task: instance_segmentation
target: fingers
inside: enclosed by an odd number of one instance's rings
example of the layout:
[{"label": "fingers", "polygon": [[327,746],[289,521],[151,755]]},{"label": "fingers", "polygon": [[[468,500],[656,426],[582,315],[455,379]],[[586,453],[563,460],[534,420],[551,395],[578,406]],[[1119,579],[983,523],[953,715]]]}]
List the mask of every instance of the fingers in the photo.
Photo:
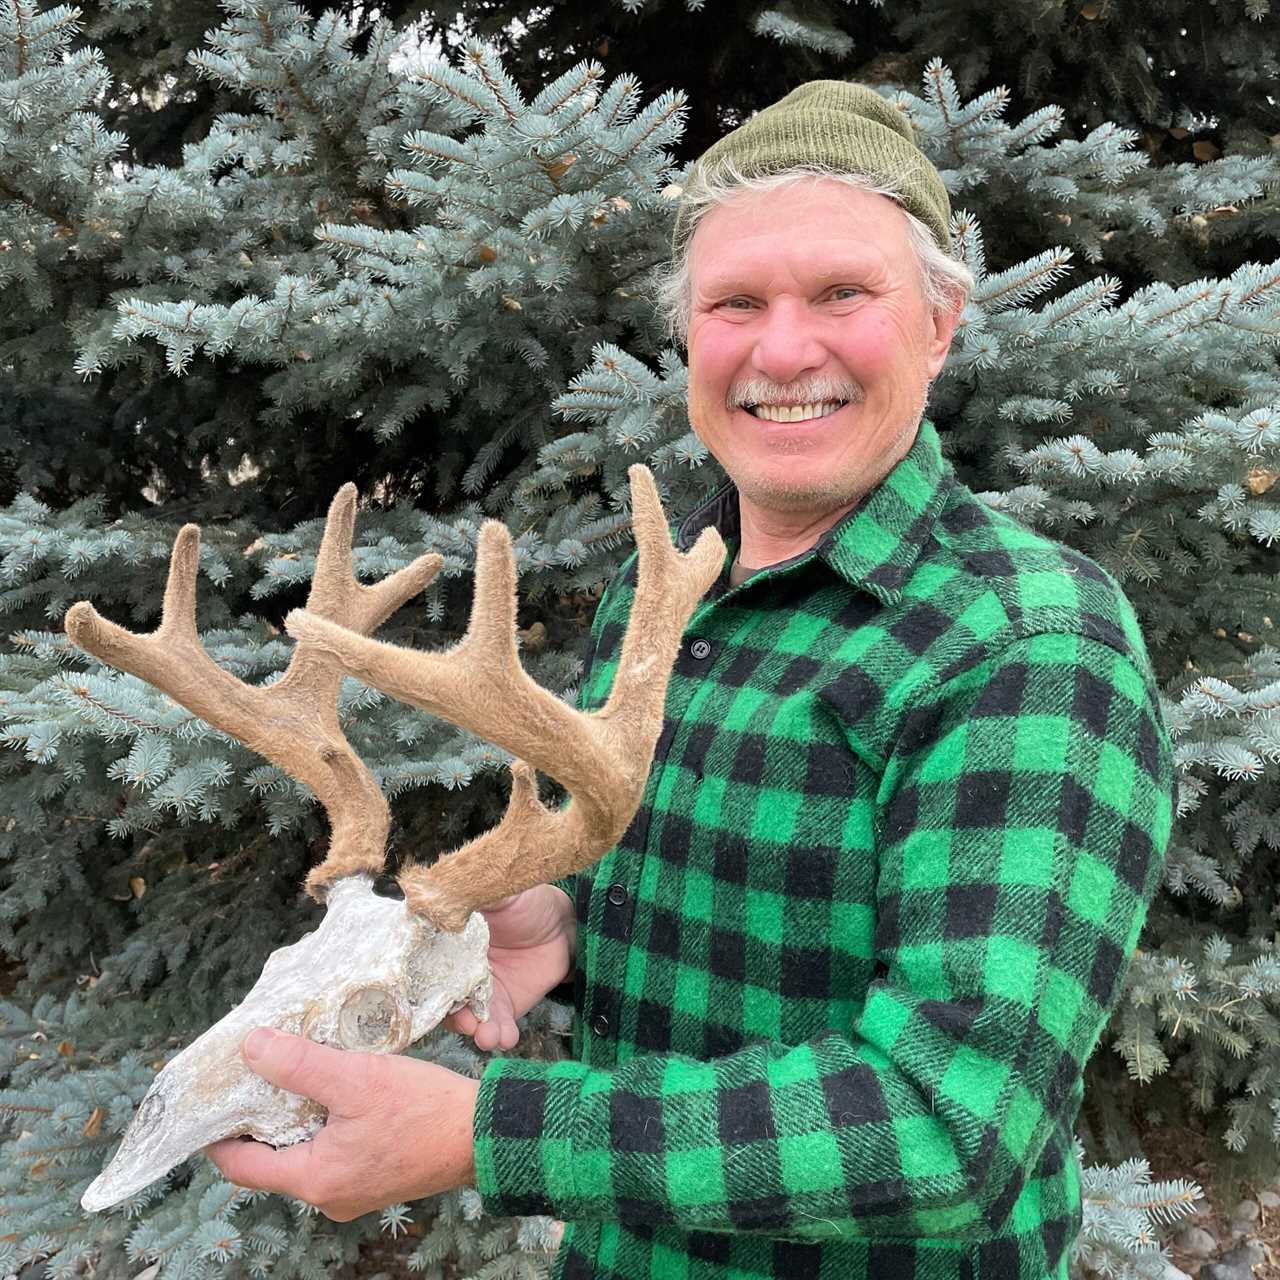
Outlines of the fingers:
[{"label": "fingers", "polygon": [[470,1009],[466,1008],[449,1015],[441,1023],[446,1029],[461,1035],[471,1037],[477,1049],[487,1052],[497,1049],[508,1050],[513,1049],[519,1041],[519,1027],[511,1018],[493,1012],[487,1022],[480,1022]]},{"label": "fingers", "polygon": [[351,1053],[316,1043],[306,1038],[259,1026],[242,1043],[242,1054],[253,1071],[273,1085],[315,1100],[337,1115],[346,1114],[353,1099],[359,1101],[364,1092],[359,1083],[359,1077],[367,1071],[368,1055]]},{"label": "fingers", "polygon": [[314,1179],[312,1143],[303,1143],[278,1150],[266,1144],[232,1138],[220,1141],[205,1148],[204,1152],[228,1181],[238,1186],[275,1192],[299,1198],[308,1198],[298,1189],[308,1187]]},{"label": "fingers", "polygon": [[476,1029],[481,1025],[470,1007],[465,1006],[442,1019],[442,1025],[447,1029],[466,1036],[474,1036]]},{"label": "fingers", "polygon": [[474,1042],[477,1048],[490,1053],[496,1049],[507,1050],[513,1049],[519,1041],[519,1029],[514,1021],[496,1016],[492,1016],[487,1022],[478,1024],[473,1036]]}]

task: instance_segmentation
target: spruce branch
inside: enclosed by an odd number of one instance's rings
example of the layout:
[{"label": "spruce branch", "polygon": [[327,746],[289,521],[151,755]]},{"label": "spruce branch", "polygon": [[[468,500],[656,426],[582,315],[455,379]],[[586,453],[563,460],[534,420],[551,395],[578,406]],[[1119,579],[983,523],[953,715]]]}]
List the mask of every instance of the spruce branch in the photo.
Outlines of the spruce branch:
[{"label": "spruce branch", "polygon": [[497,63],[490,47],[478,41],[469,41],[464,47],[464,56],[471,70],[487,88],[509,123],[517,123],[524,108],[524,103],[513,82],[505,74]]},{"label": "spruce branch", "polygon": [[4,176],[0,176],[0,195],[17,203],[22,204],[54,223],[58,234],[65,236],[75,235],[75,227],[64,211],[60,210],[40,199],[14,187]]}]

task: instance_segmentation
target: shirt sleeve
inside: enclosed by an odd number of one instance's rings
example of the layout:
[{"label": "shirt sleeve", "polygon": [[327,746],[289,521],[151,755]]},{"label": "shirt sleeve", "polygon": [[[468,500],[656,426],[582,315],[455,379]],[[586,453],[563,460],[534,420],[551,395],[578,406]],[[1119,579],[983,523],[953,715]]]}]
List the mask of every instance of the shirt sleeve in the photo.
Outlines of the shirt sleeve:
[{"label": "shirt sleeve", "polygon": [[878,797],[877,976],[854,1025],[795,1046],[758,1041],[719,1059],[647,1054],[606,1070],[571,1061],[492,1060],[482,1076],[475,1124],[477,1184],[488,1212],[770,1234],[793,1238],[979,1238],[1003,1224],[1052,1132],[1075,1118],[1083,1067],[1107,1023],[1161,873],[1170,830],[1174,767],[1150,677],[1119,651],[1077,635],[1045,634],[1023,639],[949,682],[915,693],[886,760]]}]

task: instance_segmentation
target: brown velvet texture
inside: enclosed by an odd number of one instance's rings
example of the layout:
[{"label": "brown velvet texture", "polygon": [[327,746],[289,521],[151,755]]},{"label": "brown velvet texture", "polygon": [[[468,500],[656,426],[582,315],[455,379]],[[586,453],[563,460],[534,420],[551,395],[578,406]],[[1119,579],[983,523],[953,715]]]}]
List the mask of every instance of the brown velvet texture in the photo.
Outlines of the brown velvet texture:
[{"label": "brown velvet texture", "polygon": [[[707,529],[687,555],[673,549],[655,482],[644,466],[629,470],[635,535],[639,550],[639,587],[610,700],[594,715],[578,712],[532,681],[520,664],[516,643],[516,574],[510,536],[502,523],[488,520],[481,528],[472,619],[462,642],[443,653],[420,652],[372,640],[368,634],[433,579],[443,560],[430,553],[372,587],[356,582],[350,568],[356,493],[354,485],[344,485],[332,503],[306,608],[290,612],[285,627],[299,643],[283,679],[265,689],[245,685],[217,666],[199,642],[194,622],[200,529],[186,525],[175,540],[160,626],[148,635],[137,635],[102,618],[87,601],[74,604],[66,615],[65,628],[75,643],[104,662],[146,680],[210,724],[233,736],[312,789],[325,809],[333,829],[328,857],[307,876],[306,889],[318,899],[335,879],[355,873],[378,875],[383,866],[390,811],[374,778],[344,738],[335,705],[344,673],[486,738],[516,755],[510,804],[501,824],[428,868],[410,867],[399,877],[409,908],[444,929],[461,929],[472,910],[590,865],[618,841],[640,803],[661,726],[667,684],[687,620],[721,567],[725,550],[717,532]],[[573,798],[564,810],[548,810],[538,799],[532,765],[561,782]]]},{"label": "brown velvet texture", "polygon": [[[309,876],[306,888],[316,896],[336,878],[359,871],[377,875],[382,870],[389,819],[388,806],[374,778],[347,741],[338,723],[336,701],[343,673],[327,656],[304,644],[298,646],[282,679],[265,689],[244,684],[218,666],[202,646],[196,632],[195,609],[200,533],[196,525],[181,528],[172,552],[160,626],[148,635],[135,634],[101,617],[88,602],[78,602],[67,611],[64,629],[77,645],[105,663],[146,680],[205,721],[240,740],[313,791],[326,811],[332,830],[329,856]],[[363,633],[374,629],[432,580],[444,561],[440,555],[428,554],[372,587],[356,582],[351,571],[351,541],[356,503],[355,485],[343,485],[331,505],[307,607],[319,616],[338,618]]]},{"label": "brown velvet texture", "polygon": [[[410,907],[446,929],[461,929],[471,911],[591,865],[619,840],[640,804],[662,723],[666,690],[685,626],[697,603],[720,571],[725,550],[718,532],[708,529],[685,555],[673,548],[656,486],[646,467],[630,467],[633,527],[639,552],[639,584],[610,698],[596,714],[582,714],[536,684],[521,668],[516,645],[516,576],[510,535],[504,524],[488,520],[481,529],[477,560],[475,597],[469,630],[456,647],[442,653],[425,653],[373,640],[306,610],[295,610],[285,621],[289,634],[328,654],[351,675],[393,696],[473,732],[517,755],[509,807],[500,825],[426,868],[408,868],[399,878]],[[549,810],[539,801],[530,764],[553,777],[569,791],[572,801],[564,810]]]}]

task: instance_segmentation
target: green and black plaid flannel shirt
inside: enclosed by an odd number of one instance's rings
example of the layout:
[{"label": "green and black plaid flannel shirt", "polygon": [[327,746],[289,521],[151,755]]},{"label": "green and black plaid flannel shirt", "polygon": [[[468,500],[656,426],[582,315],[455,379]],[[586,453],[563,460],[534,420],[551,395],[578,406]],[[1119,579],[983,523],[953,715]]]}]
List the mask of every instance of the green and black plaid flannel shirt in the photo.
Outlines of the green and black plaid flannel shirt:
[{"label": "green and black plaid flannel shirt", "polygon": [[[989,509],[955,478],[927,421],[908,456],[808,553],[729,588],[727,568],[737,544],[737,493],[726,486],[678,529],[682,548],[713,522],[729,543],[725,572],[693,614],[666,698],[666,718],[642,805],[621,843],[573,884],[578,920],[574,1059],[557,1063],[495,1058],[483,1071],[475,1125],[477,1185],[491,1214],[549,1214],[568,1221],[556,1276],[635,1280],[783,1277],[793,1280],[1043,1280],[1063,1277],[1082,1211],[1073,1137],[1085,1063],[1106,1025],[1160,876],[1171,823],[1174,768],[1135,614],[1113,580],[1088,559]],[[593,711],[606,701],[634,593],[634,555],[600,602],[580,705]]]}]

